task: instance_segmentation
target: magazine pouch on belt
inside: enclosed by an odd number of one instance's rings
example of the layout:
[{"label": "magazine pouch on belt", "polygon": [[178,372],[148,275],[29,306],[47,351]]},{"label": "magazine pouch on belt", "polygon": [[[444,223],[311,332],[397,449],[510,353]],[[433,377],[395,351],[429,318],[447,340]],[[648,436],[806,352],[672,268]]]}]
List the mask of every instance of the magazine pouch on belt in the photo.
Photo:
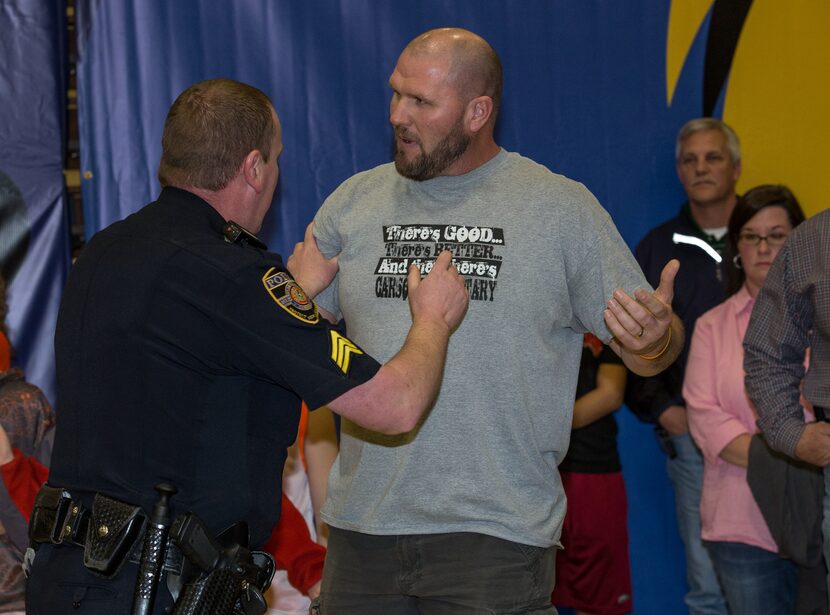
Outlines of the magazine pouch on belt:
[{"label": "magazine pouch on belt", "polygon": [[29,538],[35,545],[43,543],[60,543],[64,536],[65,521],[70,511],[72,502],[68,493],[62,489],[43,484],[36,497],[29,525]]},{"label": "magazine pouch on belt", "polygon": [[124,561],[128,560],[137,540],[141,537],[146,519],[146,515],[140,507],[120,502],[99,494],[95,494],[84,547],[84,564],[89,570],[108,577],[117,573]]}]

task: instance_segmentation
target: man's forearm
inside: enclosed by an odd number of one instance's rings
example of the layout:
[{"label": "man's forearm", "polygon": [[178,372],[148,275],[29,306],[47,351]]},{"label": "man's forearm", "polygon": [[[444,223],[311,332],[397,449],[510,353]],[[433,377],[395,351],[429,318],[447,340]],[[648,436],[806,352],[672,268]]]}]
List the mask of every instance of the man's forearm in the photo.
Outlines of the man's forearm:
[{"label": "man's forearm", "polygon": [[349,391],[328,404],[331,409],[364,428],[386,434],[405,433],[415,428],[425,412],[432,404],[437,395],[441,382],[450,332],[446,324],[431,319],[414,323],[401,350],[384,365],[371,380]]},{"label": "man's forearm", "polygon": [[671,435],[675,436],[687,433],[689,429],[687,410],[685,406],[673,405],[668,407],[658,416],[657,423],[662,428]]},{"label": "man's forearm", "polygon": [[796,447],[803,433],[805,426],[801,405],[795,404],[792,410],[786,410],[778,411],[766,409],[763,414],[759,412],[758,426],[764,434],[770,447],[792,457],[796,457]]},{"label": "man's forearm", "polygon": [[745,385],[748,396],[754,404],[758,415],[758,425],[772,448],[793,456],[804,427],[804,416],[800,401],[800,387],[804,372],[803,363],[803,356],[784,354],[781,344],[774,344],[771,340],[760,336],[760,331],[754,332],[755,342],[748,334],[745,338]]},{"label": "man's forearm", "polygon": [[745,433],[740,435],[728,443],[720,453],[720,458],[729,463],[745,468],[748,466],[749,452],[751,438],[750,434]]},{"label": "man's forearm", "polygon": [[572,428],[577,429],[588,425],[611,413],[619,407],[621,403],[616,401],[617,396],[612,392],[605,391],[600,389],[594,389],[577,399],[574,405]]},{"label": "man's forearm", "polygon": [[469,298],[463,279],[452,261],[452,254],[447,250],[439,254],[427,276],[421,280],[419,269],[412,264],[407,275],[408,298],[412,317],[412,325],[402,348],[371,380],[355,388],[328,404],[330,408],[364,428],[386,434],[405,433],[415,428],[423,415],[436,398],[441,382],[450,334],[461,324],[467,309]]},{"label": "man's forearm", "polygon": [[596,378],[597,386],[577,399],[574,404],[572,428],[577,429],[588,425],[615,411],[622,405],[627,373],[626,367],[619,364],[604,363],[599,365]]}]

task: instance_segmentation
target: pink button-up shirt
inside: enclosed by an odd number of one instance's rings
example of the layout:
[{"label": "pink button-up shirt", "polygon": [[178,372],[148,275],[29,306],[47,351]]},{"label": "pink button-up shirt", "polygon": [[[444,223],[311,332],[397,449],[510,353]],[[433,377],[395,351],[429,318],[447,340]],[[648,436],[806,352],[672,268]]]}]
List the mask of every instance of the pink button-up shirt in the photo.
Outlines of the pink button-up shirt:
[{"label": "pink button-up shirt", "polygon": [[757,417],[744,389],[743,350],[742,344],[754,303],[744,285],[741,290],[700,317],[695,325],[684,381],[683,391],[692,435],[704,455],[704,473],[701,503],[702,538],[706,540],[740,542],[774,552],[779,550],[748,487],[746,468],[729,463],[718,456],[726,446],[739,435],[757,433]]}]

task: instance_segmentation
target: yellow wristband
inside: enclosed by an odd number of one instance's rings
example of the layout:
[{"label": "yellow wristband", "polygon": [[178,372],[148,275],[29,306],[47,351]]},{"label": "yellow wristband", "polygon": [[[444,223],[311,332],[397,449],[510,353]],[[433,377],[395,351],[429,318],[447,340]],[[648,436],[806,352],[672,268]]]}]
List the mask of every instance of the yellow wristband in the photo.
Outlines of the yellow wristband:
[{"label": "yellow wristband", "polygon": [[665,344],[659,352],[653,355],[642,355],[644,354],[637,355],[642,359],[650,361],[655,360],[661,357],[668,349],[670,345],[672,338],[672,329],[670,324],[668,331],[668,335]]}]

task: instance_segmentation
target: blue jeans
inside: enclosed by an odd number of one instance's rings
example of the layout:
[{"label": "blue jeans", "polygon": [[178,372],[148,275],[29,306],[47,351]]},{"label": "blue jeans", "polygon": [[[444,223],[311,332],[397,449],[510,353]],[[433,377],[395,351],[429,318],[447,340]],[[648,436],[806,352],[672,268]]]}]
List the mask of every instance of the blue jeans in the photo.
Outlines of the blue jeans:
[{"label": "blue jeans", "polygon": [[684,545],[686,564],[687,581],[689,589],[684,599],[690,615],[727,615],[726,603],[710,556],[701,539],[700,504],[703,474],[703,457],[689,434],[670,437],[678,456],[667,459],[667,471],[674,488],[678,529]]},{"label": "blue jeans", "polygon": [[730,615],[756,615],[760,613],[791,614],[795,612],[797,577],[797,569],[794,563],[774,553],[751,545],[735,542],[705,541],[713,560],[728,603]]},{"label": "blue jeans", "polygon": [[320,604],[323,615],[475,615],[494,614],[557,615],[550,601],[554,578],[556,548],[532,547],[476,533],[456,533],[425,535],[370,535],[331,527],[322,583]]}]

